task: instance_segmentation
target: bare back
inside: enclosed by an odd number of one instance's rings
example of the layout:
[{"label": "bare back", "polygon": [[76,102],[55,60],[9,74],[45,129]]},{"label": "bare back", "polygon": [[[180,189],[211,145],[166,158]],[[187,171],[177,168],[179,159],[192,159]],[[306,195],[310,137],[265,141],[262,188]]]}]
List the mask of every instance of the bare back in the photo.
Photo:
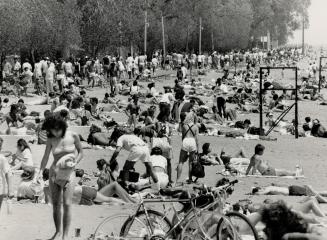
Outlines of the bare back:
[{"label": "bare back", "polygon": [[194,138],[196,139],[198,135],[199,131],[198,126],[196,124],[192,125],[187,124],[183,124],[181,127],[181,128],[183,139],[186,138]]}]

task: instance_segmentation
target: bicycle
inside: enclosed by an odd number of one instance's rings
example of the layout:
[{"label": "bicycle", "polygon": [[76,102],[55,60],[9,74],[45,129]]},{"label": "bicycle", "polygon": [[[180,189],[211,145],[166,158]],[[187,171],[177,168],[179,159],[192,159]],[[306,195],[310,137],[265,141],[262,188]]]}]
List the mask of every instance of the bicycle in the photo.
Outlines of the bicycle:
[{"label": "bicycle", "polygon": [[[259,240],[258,235],[255,229],[244,214],[230,212],[225,214],[224,208],[226,207],[225,201],[228,195],[227,193],[237,181],[237,180],[220,187],[212,188],[208,188],[204,187],[200,189],[201,195],[187,199],[174,199],[170,200],[162,199],[141,200],[134,214],[118,214],[107,218],[100,223],[93,234],[93,239],[116,240],[132,240],[136,239],[159,240],[169,240],[176,239],[183,240],[200,239],[209,240],[213,239],[224,240],[241,240],[250,239]],[[185,214],[177,214],[177,209],[173,206],[172,208],[177,219],[175,225],[172,224],[167,215],[155,210],[149,209],[146,206],[147,203],[180,203],[189,204],[190,208]],[[238,222],[232,221],[235,217],[243,221],[243,225]],[[209,215],[213,217],[203,222],[202,218]],[[200,207],[197,202],[199,201],[208,200]],[[243,226],[242,230],[236,225]],[[244,228],[244,222],[248,226]],[[252,238],[247,237],[252,235]]]}]

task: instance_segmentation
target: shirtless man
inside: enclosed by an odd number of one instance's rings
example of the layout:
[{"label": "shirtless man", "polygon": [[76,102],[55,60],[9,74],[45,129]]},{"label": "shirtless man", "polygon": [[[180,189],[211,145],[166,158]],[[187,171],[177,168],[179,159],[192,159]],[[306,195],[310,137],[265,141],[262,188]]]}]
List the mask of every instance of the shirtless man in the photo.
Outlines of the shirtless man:
[{"label": "shirtless man", "polygon": [[295,196],[302,196],[313,197],[320,203],[327,203],[327,199],[324,197],[327,197],[327,192],[325,191],[321,191],[319,192],[313,189],[311,186],[307,185],[298,185],[282,186],[278,186],[275,184],[273,185],[267,186],[262,188],[260,187],[256,187],[252,189],[252,194],[255,195],[274,195]]},{"label": "shirtless man", "polygon": [[[55,235],[51,238],[52,240],[59,239],[61,234],[61,224],[62,220],[61,211],[61,204],[63,204],[64,213],[63,216],[63,229],[62,240],[68,239],[69,229],[71,222],[71,207],[74,189],[73,183],[74,176],[73,176],[75,166],[82,160],[83,154],[79,136],[73,132],[67,131],[67,125],[64,120],[57,116],[53,116],[45,120],[43,125],[47,132],[48,136],[46,144],[46,147],[40,168],[40,173],[39,178],[42,179],[43,172],[48,162],[50,153],[52,152],[54,160],[50,168],[49,179],[49,184],[53,207],[53,217],[56,229]],[[70,165],[67,164],[70,159]],[[67,163],[65,167],[62,166]]]},{"label": "shirtless man", "polygon": [[262,144],[257,144],[255,148],[255,154],[251,157],[249,166],[248,167],[246,171],[246,176],[250,173],[251,168],[252,170],[252,175],[255,175],[256,171],[258,171],[264,176],[296,176],[295,172],[290,171],[283,169],[276,169],[270,166],[269,165],[267,161],[262,159],[261,156],[263,155],[265,148]]},{"label": "shirtless man", "polygon": [[[180,182],[180,178],[182,173],[183,165],[187,160],[189,157],[189,160],[190,164],[195,159],[195,155],[200,148],[199,143],[198,134],[199,136],[199,129],[194,120],[195,118],[194,113],[192,112],[190,113],[181,113],[181,117],[180,115],[181,121],[179,127],[179,131],[182,132],[182,148],[180,152],[179,165],[178,163],[177,172],[177,178],[176,183]],[[189,175],[188,173],[189,178],[188,181],[191,181],[192,177],[191,174],[191,170],[189,167]]]}]

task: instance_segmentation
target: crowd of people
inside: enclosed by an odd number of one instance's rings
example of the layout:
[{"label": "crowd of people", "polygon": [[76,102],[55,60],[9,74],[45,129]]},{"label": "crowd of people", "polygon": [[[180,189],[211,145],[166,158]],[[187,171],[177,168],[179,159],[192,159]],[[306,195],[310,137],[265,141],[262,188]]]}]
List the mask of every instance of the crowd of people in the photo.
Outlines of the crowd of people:
[{"label": "crowd of people", "polygon": [[[32,136],[30,141],[21,138],[17,142],[17,152],[13,154],[2,151],[0,157],[0,168],[7,186],[8,199],[16,198],[20,201],[26,199],[50,203],[53,207],[53,215],[56,231],[52,239],[68,239],[71,220],[72,203],[83,205],[106,203],[116,204],[137,203],[139,196],[136,192],[157,193],[163,189],[182,186],[184,164],[188,163],[188,171],[186,183],[193,184],[205,177],[205,166],[221,165],[230,176],[255,175],[281,177],[285,176],[300,177],[304,173],[297,167],[295,171],[273,168],[264,157],[265,147],[261,144],[256,145],[251,158],[243,149],[235,149],[235,154],[213,152],[209,143],[199,144],[201,136],[206,135],[250,139],[275,140],[271,137],[264,137],[261,129],[251,123],[250,119],[239,119],[239,113],[259,113],[260,82],[258,70],[259,66],[295,66],[303,58],[297,49],[283,49],[271,51],[236,51],[224,54],[214,53],[207,55],[169,54],[163,57],[160,52],[154,53],[151,59],[144,55],[129,55],[125,58],[118,56],[106,56],[101,59],[84,57],[64,60],[55,60],[46,57],[32,65],[27,59],[21,64],[16,56],[12,65],[7,58],[3,67],[2,93],[6,95],[14,94],[20,99],[12,104],[7,97],[1,101],[1,107],[9,107],[9,112],[2,115],[2,122],[7,124],[6,134]],[[269,130],[273,125],[281,134],[294,134],[295,130],[294,120],[277,122],[274,116],[289,107],[287,100],[291,100],[295,93],[285,91],[271,72],[267,70],[263,77],[265,90],[274,89],[263,93],[264,110],[267,114],[264,131]],[[259,211],[260,219],[253,222],[265,222],[267,239],[281,239],[282,235],[276,238],[275,232],[278,221],[283,215],[295,219],[291,229],[285,229],[284,234],[295,232],[306,233],[304,226],[296,225],[302,216],[294,214],[284,202],[265,203],[261,210],[254,212],[255,217]],[[291,186],[282,188],[274,186],[263,189],[253,189],[252,194],[263,195],[271,193],[284,195],[313,196],[321,203],[326,203],[324,197],[308,187]],[[91,148],[113,152],[110,159],[100,159],[95,162],[99,172],[92,174],[78,167],[79,162],[83,160],[84,152]],[[298,91],[303,94],[303,100],[308,93],[311,100],[319,100],[324,102],[316,91],[316,68],[311,63],[309,76],[303,76],[303,82]],[[301,136],[327,137],[327,132],[317,119],[306,117]],[[176,80],[173,86],[168,83],[163,86],[165,92],[160,92],[154,77],[158,69],[162,71],[176,71]],[[180,134],[181,146],[175,179],[172,165],[174,144],[172,140],[176,134]],[[44,154],[40,166],[35,167],[31,148],[33,144],[44,145]],[[88,92],[97,86],[107,89],[103,99],[99,97],[88,97]],[[70,130],[72,126],[89,127],[89,133],[87,138]],[[14,189],[12,172],[22,171],[20,183],[16,193]],[[215,71],[219,77],[210,82],[200,79],[207,71]],[[306,213],[312,210],[320,217],[324,216],[316,203],[312,200]],[[42,113],[30,110],[28,105],[41,105],[46,104],[49,108]],[[38,100],[27,103],[20,96],[31,94],[31,88],[33,93],[39,95]],[[127,121],[123,123],[115,122],[112,114],[126,114]],[[130,152],[122,167],[119,158],[121,150]],[[134,165],[138,162],[144,164],[145,174],[137,173]],[[189,75],[193,69],[197,69],[198,80]],[[54,158],[49,169],[47,167],[50,155]],[[4,142],[0,137],[0,148]],[[146,81],[146,87],[140,83]]]}]

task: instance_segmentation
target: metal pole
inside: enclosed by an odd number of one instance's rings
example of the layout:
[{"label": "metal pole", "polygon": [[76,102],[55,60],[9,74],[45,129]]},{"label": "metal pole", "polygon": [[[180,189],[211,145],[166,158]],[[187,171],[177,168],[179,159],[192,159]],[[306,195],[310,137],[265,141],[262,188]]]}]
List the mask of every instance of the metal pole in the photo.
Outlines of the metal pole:
[{"label": "metal pole", "polygon": [[119,36],[120,34],[119,38],[120,36],[120,41],[119,54],[120,58],[123,54],[122,50],[123,52],[123,49],[122,44],[123,46],[122,41],[123,43],[122,31],[122,23],[120,20],[119,25]]},{"label": "metal pole", "polygon": [[321,75],[322,69],[321,70],[322,66],[322,57],[320,57],[319,64],[319,78],[318,89],[319,93],[321,89],[321,83],[322,73]]},{"label": "metal pole", "polygon": [[260,106],[259,105],[260,109],[260,135],[262,136],[264,135],[263,130],[263,106],[262,91],[262,69],[260,66],[260,90],[259,94]]},{"label": "metal pole", "polygon": [[146,55],[147,49],[147,23],[148,25],[147,20],[147,0],[146,1],[145,15],[145,19],[144,34],[144,55]]},{"label": "metal pole", "polygon": [[304,15],[302,15],[302,55],[306,54],[305,53],[305,22]]},{"label": "metal pole", "polygon": [[212,49],[212,53],[214,50],[214,34],[212,29],[211,35]]},{"label": "metal pole", "polygon": [[164,19],[163,14],[161,18],[162,26],[162,36],[163,52],[163,62],[165,63],[166,50],[165,43],[165,32],[164,23]]},{"label": "metal pole", "polygon": [[298,70],[296,67],[295,71],[296,75],[295,80],[295,138],[297,139],[299,137],[298,130],[298,84],[297,86],[298,78]]},{"label": "metal pole", "polygon": [[201,16],[199,20],[200,20],[199,37],[199,56],[201,54],[201,50],[202,46],[201,47],[202,35],[202,19]]}]

